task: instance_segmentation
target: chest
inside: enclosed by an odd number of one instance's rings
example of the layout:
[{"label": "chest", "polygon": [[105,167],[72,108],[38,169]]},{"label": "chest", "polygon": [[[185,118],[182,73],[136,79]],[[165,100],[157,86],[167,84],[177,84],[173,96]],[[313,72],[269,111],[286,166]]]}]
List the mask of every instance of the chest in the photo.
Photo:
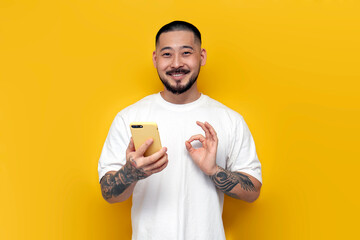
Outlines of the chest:
[{"label": "chest", "polygon": [[[205,133],[201,127],[196,124],[196,121],[204,122],[206,121],[212,125],[216,132],[218,139],[217,160],[217,164],[225,168],[231,144],[231,129],[230,124],[226,119],[226,117],[222,116],[215,112],[209,111],[200,111],[178,112],[168,112],[150,111],[145,115],[141,116],[141,119],[135,121],[152,121],[157,123],[162,145],[168,148],[169,154],[177,157],[187,155],[185,143],[191,136],[199,134],[205,136]],[[197,141],[192,143],[195,148],[201,147],[201,143]]]}]

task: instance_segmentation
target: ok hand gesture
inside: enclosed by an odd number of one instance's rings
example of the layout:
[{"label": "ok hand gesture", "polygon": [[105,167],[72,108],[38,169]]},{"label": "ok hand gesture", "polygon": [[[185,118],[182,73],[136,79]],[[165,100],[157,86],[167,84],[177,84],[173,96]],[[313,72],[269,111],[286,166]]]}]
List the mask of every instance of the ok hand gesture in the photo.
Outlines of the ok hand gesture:
[{"label": "ok hand gesture", "polygon": [[[200,134],[192,136],[189,140],[185,142],[186,148],[196,165],[206,174],[211,176],[215,174],[217,170],[216,159],[217,148],[218,144],[218,140],[217,135],[214,129],[208,122],[203,123],[198,121],[196,123],[203,129],[205,133],[205,137]],[[195,141],[196,139],[202,143],[202,147],[197,149],[192,147],[191,142]]]}]

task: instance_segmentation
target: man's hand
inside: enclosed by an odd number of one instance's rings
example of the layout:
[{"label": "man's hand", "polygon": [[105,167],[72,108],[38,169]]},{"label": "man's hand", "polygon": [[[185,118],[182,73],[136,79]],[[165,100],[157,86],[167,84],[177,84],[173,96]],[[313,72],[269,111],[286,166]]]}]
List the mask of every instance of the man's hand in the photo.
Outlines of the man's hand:
[{"label": "man's hand", "polygon": [[167,150],[165,147],[150,156],[146,157],[143,156],[148,147],[152,144],[153,140],[149,138],[136,152],[133,140],[131,139],[126,152],[126,162],[124,166],[117,172],[111,171],[105,174],[100,183],[101,185],[101,189],[104,199],[111,203],[123,201],[130,197],[137,181],[145,178],[153,174],[161,171],[167,166],[168,160]]},{"label": "man's hand", "polygon": [[126,151],[126,157],[127,165],[130,164],[131,172],[133,176],[136,180],[140,180],[145,178],[155,173],[162,171],[167,165],[168,161],[167,148],[165,147],[150,156],[144,157],[144,154],[153,142],[153,140],[149,139],[135,152],[135,147],[132,137]]},{"label": "man's hand", "polygon": [[[186,148],[196,165],[206,174],[210,176],[214,175],[217,171],[218,168],[216,164],[216,155],[217,151],[218,141],[217,135],[214,129],[208,122],[203,123],[198,121],[196,123],[203,129],[205,133],[205,137],[200,134],[192,136],[189,140],[185,142]],[[202,143],[202,147],[196,149],[192,147],[191,142],[195,141],[196,139]]]},{"label": "man's hand", "polygon": [[[205,131],[205,137],[200,134],[192,136],[189,140],[185,142],[188,152],[193,160],[203,172],[211,177],[216,187],[224,193],[232,197],[244,200],[244,201],[251,202],[255,201],[258,197],[260,192],[261,184],[257,179],[245,173],[239,172],[231,172],[216,165],[216,157],[218,142],[217,134],[212,126],[208,123],[195,122]],[[202,147],[197,149],[193,148],[191,143],[196,140],[202,142]]]}]

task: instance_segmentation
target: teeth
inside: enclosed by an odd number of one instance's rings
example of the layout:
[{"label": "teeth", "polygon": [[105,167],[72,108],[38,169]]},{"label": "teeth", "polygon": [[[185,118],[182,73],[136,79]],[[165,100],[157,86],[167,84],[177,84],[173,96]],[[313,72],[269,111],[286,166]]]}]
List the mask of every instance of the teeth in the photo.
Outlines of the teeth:
[{"label": "teeth", "polygon": [[177,77],[182,76],[184,74],[175,74],[172,76]]}]

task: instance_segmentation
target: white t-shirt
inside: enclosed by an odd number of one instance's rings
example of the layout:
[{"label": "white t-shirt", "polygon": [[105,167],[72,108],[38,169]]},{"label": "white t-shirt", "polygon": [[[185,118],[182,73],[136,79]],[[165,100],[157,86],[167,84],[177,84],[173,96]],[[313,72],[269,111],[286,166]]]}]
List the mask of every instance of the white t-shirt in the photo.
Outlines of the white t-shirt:
[{"label": "white t-shirt", "polygon": [[[146,240],[150,239],[159,240],[218,240],[225,239],[222,218],[222,214],[224,195],[221,191],[217,190],[212,180],[199,169],[194,163],[186,150],[185,143],[191,136],[198,134],[204,135],[203,130],[197,125],[195,121],[207,121],[214,127],[218,137],[217,164],[222,167],[231,171],[240,171],[251,175],[262,182],[261,171],[261,165],[256,154],[255,145],[251,134],[241,115],[207,96],[203,95],[196,101],[186,104],[173,104],[166,101],[157,93],[146,97],[118,113],[113,122],[104,145],[98,166],[99,180],[109,171],[118,171],[125,163],[126,149],[129,143],[131,135],[129,126],[131,122],[144,122],[148,121],[157,122],[162,146],[168,147],[168,166],[162,171],[137,182],[132,196],[132,216],[133,240]],[[200,142],[195,142],[193,146],[201,146]]]}]

